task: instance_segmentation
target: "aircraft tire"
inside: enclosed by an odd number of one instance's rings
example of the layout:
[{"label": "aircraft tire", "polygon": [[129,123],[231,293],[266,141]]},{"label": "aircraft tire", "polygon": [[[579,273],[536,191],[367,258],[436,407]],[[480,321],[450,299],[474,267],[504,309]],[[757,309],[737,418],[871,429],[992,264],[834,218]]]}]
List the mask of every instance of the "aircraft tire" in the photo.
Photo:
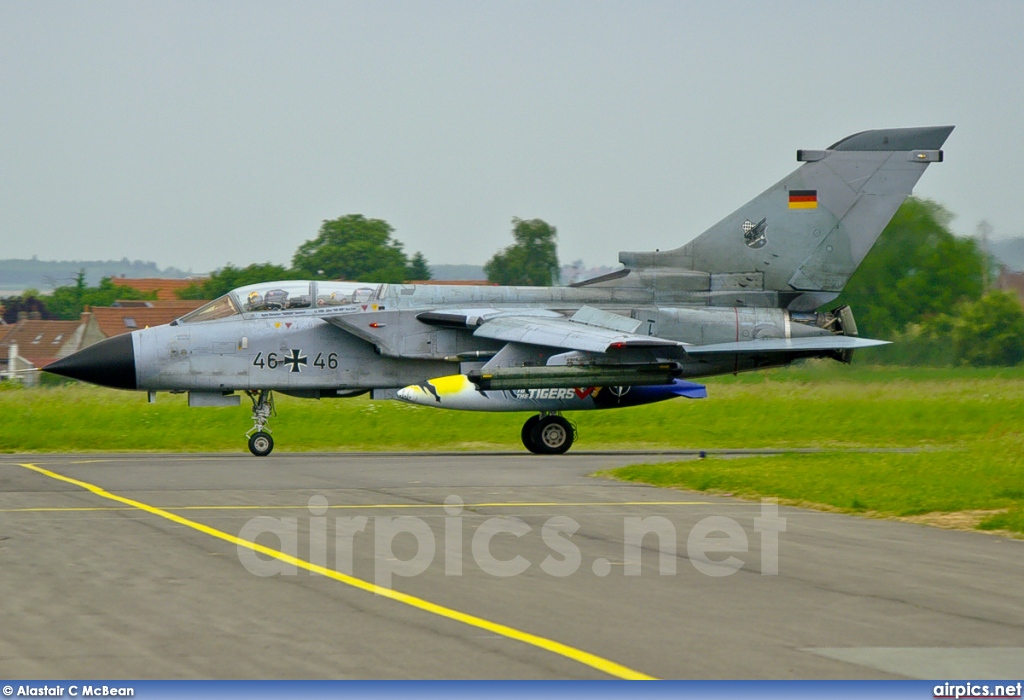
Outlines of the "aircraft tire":
[{"label": "aircraft tire", "polygon": [[530,417],[523,425],[521,433],[522,444],[531,452],[535,454],[545,454],[540,451],[536,442],[533,438],[533,432],[540,420],[540,416],[534,416]]},{"label": "aircraft tire", "polygon": [[553,415],[540,419],[532,432],[532,439],[536,446],[538,454],[563,454],[569,450],[573,443],[575,432],[568,420],[561,416]]},{"label": "aircraft tire", "polygon": [[248,445],[250,452],[254,455],[260,457],[269,455],[272,451],[274,446],[273,438],[268,433],[260,431],[254,434],[249,438]]}]

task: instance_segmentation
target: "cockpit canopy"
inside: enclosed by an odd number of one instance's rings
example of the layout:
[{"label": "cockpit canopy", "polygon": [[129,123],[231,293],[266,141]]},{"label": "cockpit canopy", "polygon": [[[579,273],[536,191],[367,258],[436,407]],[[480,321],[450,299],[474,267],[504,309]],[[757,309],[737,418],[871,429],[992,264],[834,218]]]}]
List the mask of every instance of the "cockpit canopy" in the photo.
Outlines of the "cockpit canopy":
[{"label": "cockpit canopy", "polygon": [[313,307],[338,307],[369,302],[377,296],[379,286],[356,282],[330,282],[282,281],[256,284],[238,288],[179,319],[180,323],[191,323],[214,320],[244,313],[280,311],[290,309],[304,309]]}]

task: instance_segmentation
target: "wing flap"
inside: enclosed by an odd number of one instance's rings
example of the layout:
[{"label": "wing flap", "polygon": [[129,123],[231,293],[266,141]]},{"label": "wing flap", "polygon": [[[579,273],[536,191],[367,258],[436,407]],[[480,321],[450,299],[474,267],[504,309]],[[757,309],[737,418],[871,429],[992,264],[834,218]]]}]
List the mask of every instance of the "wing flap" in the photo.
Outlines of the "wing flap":
[{"label": "wing flap", "polygon": [[537,317],[505,316],[488,320],[473,332],[475,336],[503,341],[600,353],[628,348],[680,347],[681,343],[652,336],[645,336],[574,321],[563,317],[559,319]]},{"label": "wing flap", "polygon": [[784,339],[780,338],[722,343],[698,346],[694,345],[685,346],[686,353],[690,355],[713,354],[746,354],[764,352],[791,352],[837,350],[850,350],[887,344],[890,342],[886,341],[839,335],[830,336],[795,338]]},{"label": "wing flap", "polygon": [[565,317],[555,311],[546,309],[534,308],[507,310],[491,308],[482,308],[454,309],[443,308],[441,309],[421,312],[416,315],[417,320],[425,324],[444,327],[467,328],[474,328],[493,319],[507,316],[526,317],[539,317],[561,319]]}]

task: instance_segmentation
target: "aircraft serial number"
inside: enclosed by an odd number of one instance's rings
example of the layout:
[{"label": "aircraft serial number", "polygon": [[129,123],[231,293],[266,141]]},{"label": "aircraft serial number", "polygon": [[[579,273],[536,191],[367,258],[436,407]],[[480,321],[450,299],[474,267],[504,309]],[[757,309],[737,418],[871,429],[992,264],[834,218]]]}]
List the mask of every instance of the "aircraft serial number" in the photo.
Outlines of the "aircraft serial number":
[{"label": "aircraft serial number", "polygon": [[[282,365],[287,365],[290,372],[300,373],[303,367],[308,366],[308,357],[304,355],[301,349],[293,349],[287,354],[273,352],[265,354],[259,351],[251,363],[255,367],[273,370]],[[331,352],[326,355],[319,351],[312,363],[313,368],[335,370],[338,366],[338,353]]]}]

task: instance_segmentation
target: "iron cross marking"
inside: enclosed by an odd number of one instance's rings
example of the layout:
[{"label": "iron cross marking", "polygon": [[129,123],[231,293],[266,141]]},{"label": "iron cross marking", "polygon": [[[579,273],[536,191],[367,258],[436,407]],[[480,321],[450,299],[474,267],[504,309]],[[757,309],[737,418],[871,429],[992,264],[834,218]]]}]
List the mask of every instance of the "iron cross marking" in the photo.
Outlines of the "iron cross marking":
[{"label": "iron cross marking", "polygon": [[301,369],[300,365],[307,365],[307,357],[302,355],[300,349],[291,349],[291,357],[286,357],[281,361],[290,365],[290,372],[295,373],[300,373]]}]

